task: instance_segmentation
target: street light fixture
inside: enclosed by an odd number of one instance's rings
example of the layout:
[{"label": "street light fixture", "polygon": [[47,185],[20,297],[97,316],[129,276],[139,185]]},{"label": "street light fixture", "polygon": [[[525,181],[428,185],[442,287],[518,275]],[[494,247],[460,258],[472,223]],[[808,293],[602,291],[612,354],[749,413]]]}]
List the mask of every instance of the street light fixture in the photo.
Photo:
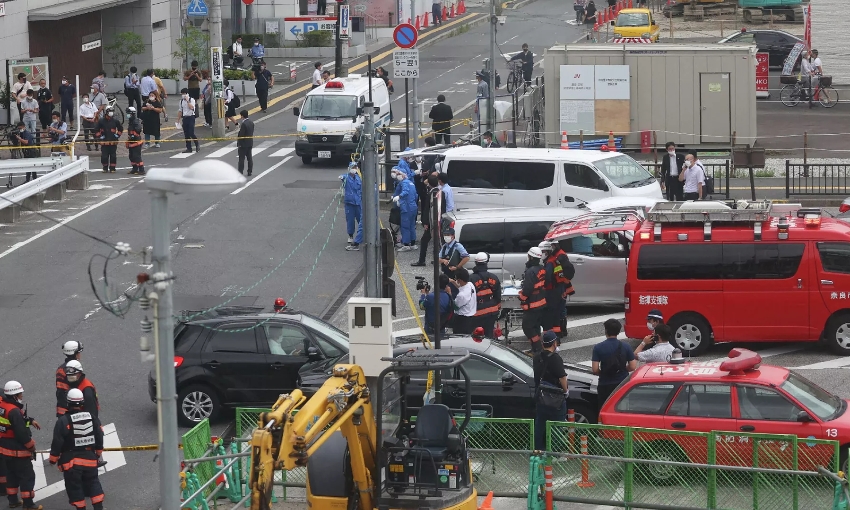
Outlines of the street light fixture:
[{"label": "street light fixture", "polygon": [[152,279],[157,296],[155,313],[157,331],[156,338],[157,400],[159,424],[160,489],[162,510],[180,510],[180,468],[177,420],[176,383],[174,364],[172,280],[170,249],[170,228],[168,216],[168,195],[199,192],[221,193],[233,190],[245,184],[246,178],[232,166],[222,161],[210,159],[205,159],[186,168],[179,169],[167,168],[151,168],[145,178],[145,184],[151,192],[152,204],[152,261],[154,265]]}]

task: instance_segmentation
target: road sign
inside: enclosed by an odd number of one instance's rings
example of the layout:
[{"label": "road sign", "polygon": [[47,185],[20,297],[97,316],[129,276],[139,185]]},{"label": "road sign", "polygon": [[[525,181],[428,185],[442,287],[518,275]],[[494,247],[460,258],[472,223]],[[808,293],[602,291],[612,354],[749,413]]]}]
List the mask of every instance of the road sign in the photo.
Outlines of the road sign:
[{"label": "road sign", "polygon": [[411,49],[409,50],[395,50],[393,53],[393,78],[419,78],[419,49]]},{"label": "road sign", "polygon": [[187,16],[197,16],[201,17],[208,16],[209,13],[208,8],[204,1],[205,0],[191,0],[187,7]]},{"label": "road sign", "polygon": [[340,18],[340,30],[339,35],[340,39],[345,40],[349,39],[350,35],[351,28],[350,19],[350,6],[347,4],[339,4],[340,12],[339,11]]},{"label": "road sign", "polygon": [[769,97],[769,88],[768,84],[769,74],[769,53],[756,53],[756,58],[757,64],[755,72],[756,74],[756,97],[764,98]]},{"label": "road sign", "polygon": [[285,40],[295,41],[299,40],[299,36],[309,31],[319,30],[335,32],[336,28],[336,18],[332,16],[306,16],[304,17],[292,17],[284,18],[284,28],[283,32]]},{"label": "road sign", "polygon": [[222,47],[211,47],[210,51],[211,55],[210,62],[211,62],[210,71],[210,76],[212,84],[212,88],[215,98],[223,98],[223,82],[224,78],[223,73],[223,62]]},{"label": "road sign", "polygon": [[395,28],[393,34],[393,39],[397,46],[404,49],[412,48],[416,43],[418,39],[418,33],[416,29],[412,24],[402,23]]}]

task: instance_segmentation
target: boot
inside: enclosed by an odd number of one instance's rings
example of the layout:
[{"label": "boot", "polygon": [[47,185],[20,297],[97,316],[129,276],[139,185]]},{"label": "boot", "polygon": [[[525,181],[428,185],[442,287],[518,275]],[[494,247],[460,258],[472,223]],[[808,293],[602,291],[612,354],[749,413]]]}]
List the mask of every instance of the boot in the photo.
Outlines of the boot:
[{"label": "boot", "polygon": [[9,497],[9,508],[16,508],[21,507],[23,503],[16,496],[12,497]]},{"label": "boot", "polygon": [[109,169],[107,165],[106,165],[104,166],[103,167],[103,173],[108,173],[109,171]]}]

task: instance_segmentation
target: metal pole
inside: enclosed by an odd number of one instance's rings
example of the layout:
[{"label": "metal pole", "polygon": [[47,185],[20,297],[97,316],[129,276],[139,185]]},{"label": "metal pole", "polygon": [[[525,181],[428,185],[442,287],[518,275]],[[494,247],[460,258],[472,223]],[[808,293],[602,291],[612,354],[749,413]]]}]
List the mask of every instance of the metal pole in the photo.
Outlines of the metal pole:
[{"label": "metal pole", "polygon": [[240,18],[241,18],[241,0],[231,0],[231,35],[233,40],[235,40],[235,36],[242,33]]},{"label": "metal pole", "polygon": [[489,98],[487,102],[487,114],[488,118],[487,129],[492,132],[495,139],[496,124],[494,102],[495,104],[496,80],[496,26],[497,22],[496,13],[496,0],[491,0],[490,13],[490,69],[489,92]]},{"label": "metal pole", "polygon": [[409,97],[410,99],[409,83],[409,79],[405,77],[405,110],[406,108],[405,117],[405,142],[401,145],[405,146],[399,148],[402,149],[407,146],[410,142],[410,104]]},{"label": "metal pole", "polygon": [[[221,0],[209,0],[209,23],[210,45],[215,46],[222,44],[222,27]],[[212,103],[212,132],[213,138],[221,139],[225,137],[224,110],[224,106],[223,89],[222,92],[222,97],[216,97]],[[222,54],[226,52],[226,48],[222,48]],[[237,19],[233,19],[234,26]],[[199,106],[203,109],[203,104]],[[212,90],[216,87],[213,85]],[[236,28],[233,28],[234,33]]]},{"label": "metal pole", "polygon": [[381,297],[381,255],[379,241],[378,212],[378,169],[375,142],[374,107],[373,103],[367,101],[364,105],[365,120],[363,132],[364,140],[362,173],[363,183],[363,194],[362,198],[363,206],[362,216],[363,226],[363,242],[365,253],[364,297]]},{"label": "metal pole", "polygon": [[246,4],[245,11],[245,32],[249,34],[253,32],[252,22],[253,12],[253,4]]},{"label": "metal pole", "polygon": [[158,318],[157,325],[158,332],[157,359],[159,378],[157,382],[157,402],[161,433],[159,450],[160,468],[160,489],[162,510],[178,510],[180,506],[180,470],[174,359],[172,292],[171,280],[170,229],[168,214],[168,199],[166,193],[161,191],[151,191],[152,203],[153,267],[155,280],[158,272],[165,280],[164,290],[157,289],[159,297],[156,302]]},{"label": "metal pole", "polygon": [[[441,345],[441,322],[439,302],[442,289],[439,286],[439,279],[441,272],[441,267],[439,262],[439,258],[442,236],[440,225],[442,203],[442,194],[439,187],[435,187],[431,189],[431,214],[430,227],[432,234],[432,243],[433,265],[434,269],[433,276],[434,307],[435,311],[434,316],[434,328],[433,343],[435,348],[439,349]],[[434,371],[433,383],[434,387],[434,404],[441,404],[441,392],[440,371]]]},{"label": "metal pole", "polygon": [[[340,4],[337,4],[336,9],[336,20],[335,43],[335,76],[338,77],[343,76],[342,51],[342,45],[343,41],[341,38],[340,30],[341,24],[341,11]],[[343,3],[347,3],[347,1]]]},{"label": "metal pole", "polygon": [[[417,79],[413,77],[412,82],[412,105],[413,142],[412,147],[415,149],[419,147],[420,130],[419,107]],[[410,0],[411,10],[411,21],[415,20],[416,16],[416,0]]]}]

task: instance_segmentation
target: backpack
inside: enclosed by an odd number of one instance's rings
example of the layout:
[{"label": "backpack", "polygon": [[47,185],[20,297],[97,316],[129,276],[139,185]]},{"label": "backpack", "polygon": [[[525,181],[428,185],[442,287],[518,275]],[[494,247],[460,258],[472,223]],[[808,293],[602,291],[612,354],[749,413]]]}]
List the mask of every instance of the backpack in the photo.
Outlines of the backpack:
[{"label": "backpack", "polygon": [[130,97],[128,96],[132,95],[132,89],[126,85],[126,79],[130,77],[129,73],[125,78],[124,91],[124,95]]},{"label": "backpack", "polygon": [[240,107],[241,103],[238,95],[233,92],[233,97],[229,104],[235,109]]},{"label": "backpack", "polygon": [[618,340],[618,346],[615,353],[602,361],[601,365],[600,376],[610,380],[611,379],[615,379],[618,374],[625,371],[626,358],[623,352],[623,346],[622,342]]},{"label": "backpack", "polygon": [[714,192],[714,184],[715,180],[713,176],[709,176],[706,172],[704,167],[701,163],[697,166],[699,166],[703,173],[705,182],[704,187],[704,195],[713,194]]}]

